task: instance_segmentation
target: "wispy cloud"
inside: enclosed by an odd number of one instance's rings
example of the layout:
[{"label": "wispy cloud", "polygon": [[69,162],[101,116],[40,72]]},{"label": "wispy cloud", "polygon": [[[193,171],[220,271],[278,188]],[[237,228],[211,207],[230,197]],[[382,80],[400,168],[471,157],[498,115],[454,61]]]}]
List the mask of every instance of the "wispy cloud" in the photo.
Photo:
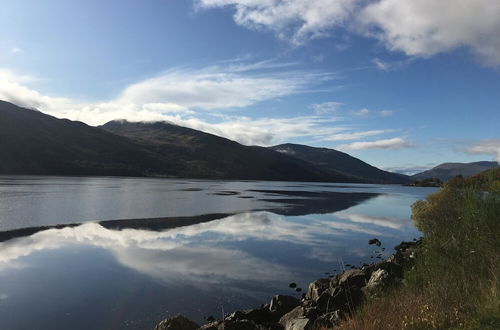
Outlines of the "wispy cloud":
[{"label": "wispy cloud", "polygon": [[356,142],[349,144],[338,145],[336,148],[340,150],[347,150],[345,151],[354,150],[379,149],[395,149],[410,148],[414,146],[402,138],[397,138],[385,139],[373,141]]},{"label": "wispy cloud", "polygon": [[492,139],[488,140],[484,140],[477,143],[465,150],[467,153],[472,154],[482,154],[491,155],[495,157],[496,161],[500,164],[500,139]]},{"label": "wispy cloud", "polygon": [[387,117],[393,115],[393,111],[391,110],[386,110],[376,111],[370,110],[366,108],[363,108],[358,110],[352,111],[352,113],[353,115],[362,117],[375,116]]},{"label": "wispy cloud", "polygon": [[395,130],[369,130],[367,131],[354,132],[346,133],[341,133],[328,136],[323,139],[326,141],[338,141],[357,140],[368,137],[373,136],[384,134],[385,133],[392,132]]},{"label": "wispy cloud", "polygon": [[344,103],[331,101],[329,102],[325,102],[321,103],[311,104],[310,107],[316,114],[321,115],[332,114],[336,113],[343,104]]}]

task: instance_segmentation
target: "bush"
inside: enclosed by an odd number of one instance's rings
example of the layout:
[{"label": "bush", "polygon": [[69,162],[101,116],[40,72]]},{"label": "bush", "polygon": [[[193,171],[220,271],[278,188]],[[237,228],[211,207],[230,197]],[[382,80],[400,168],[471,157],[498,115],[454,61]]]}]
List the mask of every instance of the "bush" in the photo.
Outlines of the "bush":
[{"label": "bush", "polygon": [[500,329],[500,297],[499,293],[500,255],[500,169],[492,169],[470,178],[455,178],[447,182],[439,192],[429,196],[425,201],[418,201],[412,207],[414,223],[424,235],[423,245],[416,256],[415,266],[406,272],[404,285],[378,299],[369,301],[360,312],[341,326],[342,329],[446,329],[450,328],[481,329]]}]

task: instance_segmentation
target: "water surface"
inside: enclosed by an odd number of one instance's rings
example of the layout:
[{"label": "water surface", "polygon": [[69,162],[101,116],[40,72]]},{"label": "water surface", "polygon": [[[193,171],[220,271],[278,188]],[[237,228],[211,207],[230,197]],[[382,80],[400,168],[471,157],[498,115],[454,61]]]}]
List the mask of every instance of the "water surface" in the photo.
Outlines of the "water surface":
[{"label": "water surface", "polygon": [[[386,256],[392,252],[392,247],[402,240],[410,240],[420,235],[410,221],[410,204],[437,189],[399,186],[281,182],[256,182],[115,178],[0,176],[0,231],[60,224],[84,223],[78,226],[40,230],[29,236],[18,235],[0,243],[0,329],[50,329],[61,328],[84,329],[150,329],[162,318],[181,313],[201,323],[209,315],[216,317],[236,309],[254,307],[269,300],[276,293],[301,295],[287,286],[292,280],[305,290],[310,281],[339,271],[343,266],[373,262],[379,255]],[[367,244],[368,238],[379,237],[385,250]],[[99,222],[103,220],[157,218],[149,221]],[[191,217],[176,219],[176,228],[168,227],[170,217]],[[216,214],[223,214],[209,219],[197,216]]]}]

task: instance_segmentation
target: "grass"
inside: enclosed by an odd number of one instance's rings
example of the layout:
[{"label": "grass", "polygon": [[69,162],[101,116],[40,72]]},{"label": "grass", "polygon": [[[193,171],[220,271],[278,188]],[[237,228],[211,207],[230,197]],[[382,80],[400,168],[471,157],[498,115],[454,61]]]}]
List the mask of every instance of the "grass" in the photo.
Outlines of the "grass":
[{"label": "grass", "polygon": [[381,297],[369,299],[361,309],[351,318],[345,321],[339,328],[346,329],[500,329],[500,169],[493,169],[471,178],[455,178],[446,183],[440,192],[429,196],[425,201],[418,201],[412,206],[414,224],[424,233],[424,241],[413,268],[406,271],[404,284],[387,292]]}]

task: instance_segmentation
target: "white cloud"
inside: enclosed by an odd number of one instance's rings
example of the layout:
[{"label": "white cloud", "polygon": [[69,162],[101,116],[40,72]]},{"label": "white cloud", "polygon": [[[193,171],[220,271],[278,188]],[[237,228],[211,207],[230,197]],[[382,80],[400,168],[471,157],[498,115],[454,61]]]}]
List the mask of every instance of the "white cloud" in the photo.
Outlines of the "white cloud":
[{"label": "white cloud", "polygon": [[472,146],[466,150],[467,153],[474,154],[480,154],[493,155],[498,163],[500,164],[500,139],[492,139],[490,140],[484,140]]},{"label": "white cloud", "polygon": [[356,142],[349,144],[340,145],[336,147],[336,149],[349,151],[350,150],[354,150],[377,149],[394,149],[409,148],[413,146],[402,138],[392,138],[390,139],[385,139],[373,141],[360,142]]},{"label": "white cloud", "polygon": [[328,141],[337,141],[358,140],[366,137],[373,136],[383,134],[388,132],[392,132],[394,130],[370,130],[368,131],[355,132],[347,133],[340,133],[325,137],[323,140]]},{"label": "white cloud", "polygon": [[[213,110],[221,111],[244,107],[260,102],[298,93],[307,92],[311,87],[333,79],[333,74],[288,70],[283,69],[294,64],[269,61],[250,63],[238,61],[232,61],[223,66],[215,66],[199,69],[170,70],[156,77],[130,85],[115,99],[104,102],[84,102],[61,97],[48,96],[26,86],[36,78],[20,75],[5,69],[0,69],[0,99],[12,102],[21,106],[37,109],[60,118],[82,121],[92,125],[99,125],[114,119],[126,119],[130,121],[165,121],[226,137],[248,145],[256,144],[268,145],[280,142],[292,137],[307,136],[316,136],[320,134],[330,134],[334,131],[323,127],[325,123],[331,123],[337,119],[318,116],[303,116],[288,118],[262,118],[254,119],[242,116],[225,116],[214,117]],[[218,121],[207,120],[211,116]]]},{"label": "white cloud", "polygon": [[197,70],[170,70],[156,77],[145,80],[127,87],[121,94],[117,101],[126,104],[162,103],[166,102],[177,104],[189,108],[208,110],[218,109],[239,108],[247,106],[263,101],[277,98],[296,93],[303,90],[317,79],[327,78],[325,75],[303,72],[288,71],[260,73],[250,72],[254,67],[233,65],[225,67],[216,66]]},{"label": "white cloud", "polygon": [[[380,40],[390,51],[400,51],[409,56],[428,57],[439,53],[452,51],[462,47],[469,49],[483,64],[494,67],[500,65],[500,9],[500,2],[496,0],[376,0],[369,1],[353,0],[290,0],[286,1],[270,0],[197,0],[198,6],[204,8],[231,7],[235,9],[234,19],[237,24],[254,29],[265,28],[274,32],[280,38],[287,39],[296,44],[301,44],[310,39],[331,35],[338,28]],[[390,64],[378,61],[377,66],[384,70],[392,69]]]},{"label": "white cloud", "polygon": [[412,58],[402,61],[385,61],[378,58],[374,58],[372,61],[377,69],[384,71],[392,71],[403,68],[405,66],[412,62]]},{"label": "white cloud", "polygon": [[371,114],[372,113],[369,109],[365,108],[358,110],[352,112],[354,115],[359,116],[367,116]]},{"label": "white cloud", "polygon": [[320,115],[324,115],[334,113],[336,113],[343,104],[344,103],[331,101],[329,102],[325,102],[321,103],[311,104],[310,107],[316,114]]},{"label": "white cloud", "polygon": [[486,65],[496,66],[500,64],[500,19],[500,3],[496,0],[417,0],[382,0],[374,2],[363,8],[360,14],[360,19],[365,25],[369,34],[383,42],[388,49],[402,51],[408,55],[425,57],[453,50],[460,47],[467,47]]},{"label": "white cloud", "polygon": [[252,29],[266,28],[275,32],[280,38],[289,39],[294,43],[299,44],[310,38],[316,38],[330,34],[332,28],[344,25],[354,10],[359,0],[291,0],[287,1],[265,0],[198,0],[199,7],[208,8],[232,6],[235,8],[234,20],[238,24]]},{"label": "white cloud", "polygon": [[356,110],[351,112],[353,115],[361,117],[376,116],[387,117],[393,115],[393,111],[391,110],[373,111],[366,108],[361,108],[363,109]]}]

